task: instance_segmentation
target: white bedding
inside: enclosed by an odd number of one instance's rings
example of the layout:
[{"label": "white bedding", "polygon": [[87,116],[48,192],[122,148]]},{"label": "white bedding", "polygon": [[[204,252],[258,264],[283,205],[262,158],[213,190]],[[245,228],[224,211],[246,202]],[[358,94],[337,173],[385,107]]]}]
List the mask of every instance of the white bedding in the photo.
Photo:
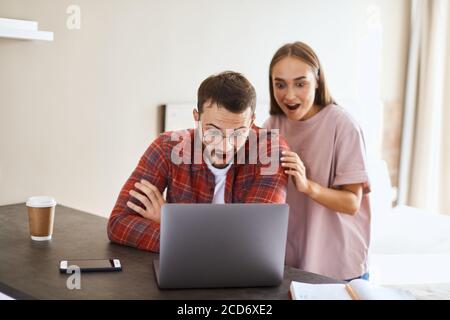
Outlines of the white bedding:
[{"label": "white bedding", "polygon": [[450,217],[426,212],[406,206],[395,207],[389,214],[383,214],[376,218],[373,226],[370,256],[370,265],[371,281],[378,284],[393,286],[409,291],[418,299],[450,299]]},{"label": "white bedding", "polygon": [[382,253],[383,254],[450,254],[450,217],[448,216],[429,213],[407,206],[400,206],[392,209],[390,214],[384,215],[375,222],[373,229],[371,249],[374,254]]},{"label": "white bedding", "polygon": [[376,284],[395,286],[410,291],[417,299],[450,299],[450,217],[405,206],[391,207],[393,195],[387,167],[384,161],[369,158],[368,163],[372,191],[371,195],[372,217],[372,233],[369,260],[371,279]]}]

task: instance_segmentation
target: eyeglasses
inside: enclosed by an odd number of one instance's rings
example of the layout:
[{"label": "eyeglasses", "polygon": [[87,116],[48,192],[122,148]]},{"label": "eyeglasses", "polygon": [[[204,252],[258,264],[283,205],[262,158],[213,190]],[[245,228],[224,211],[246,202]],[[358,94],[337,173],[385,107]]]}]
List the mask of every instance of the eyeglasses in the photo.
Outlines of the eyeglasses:
[{"label": "eyeglasses", "polygon": [[[208,129],[208,130],[204,132],[203,137],[204,142],[207,144],[216,145],[222,143],[224,138],[225,138],[221,131],[216,129]],[[227,137],[230,144],[234,146],[238,146],[242,145],[246,141],[248,134],[249,129],[247,128],[243,128],[235,131]]]}]

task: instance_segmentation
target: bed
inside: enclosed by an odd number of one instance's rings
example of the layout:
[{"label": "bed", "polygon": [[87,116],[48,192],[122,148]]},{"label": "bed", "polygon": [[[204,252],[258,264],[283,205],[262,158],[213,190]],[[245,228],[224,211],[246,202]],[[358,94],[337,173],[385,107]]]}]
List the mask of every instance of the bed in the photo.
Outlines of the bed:
[{"label": "bed", "polygon": [[369,259],[371,279],[374,283],[403,289],[409,291],[418,299],[450,299],[450,216],[429,212],[403,205],[392,208],[391,204],[393,194],[385,161],[369,161],[369,173],[372,183],[372,193],[371,197],[372,209],[372,236]]}]

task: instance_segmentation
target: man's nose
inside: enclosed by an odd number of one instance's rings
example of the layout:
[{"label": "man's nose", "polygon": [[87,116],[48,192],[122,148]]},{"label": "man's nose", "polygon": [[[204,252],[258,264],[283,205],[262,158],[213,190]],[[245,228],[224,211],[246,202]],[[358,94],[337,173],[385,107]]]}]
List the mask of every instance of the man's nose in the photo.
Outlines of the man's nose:
[{"label": "man's nose", "polygon": [[228,137],[223,137],[223,141],[215,146],[216,152],[218,152],[224,154],[231,150],[233,147],[233,146],[230,142]]},{"label": "man's nose", "polygon": [[233,146],[230,142],[228,137],[224,137],[224,138],[221,144],[220,143],[221,151],[222,153],[226,153],[226,152],[231,150],[233,147]]}]

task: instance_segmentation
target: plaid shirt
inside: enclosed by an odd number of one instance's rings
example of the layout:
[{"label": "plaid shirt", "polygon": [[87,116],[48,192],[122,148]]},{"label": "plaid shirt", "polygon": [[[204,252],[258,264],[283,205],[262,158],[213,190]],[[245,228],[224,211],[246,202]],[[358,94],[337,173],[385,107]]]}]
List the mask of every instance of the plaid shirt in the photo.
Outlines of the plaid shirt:
[{"label": "plaid shirt", "polygon": [[[107,229],[108,236],[111,241],[145,250],[159,252],[160,224],[142,217],[125,204],[130,201],[145,208],[139,201],[129,195],[129,191],[134,188],[134,184],[142,179],[147,180],[158,188],[161,193],[167,188],[167,203],[211,203],[213,198],[215,186],[215,178],[213,174],[208,168],[202,157],[202,148],[190,143],[197,131],[191,129],[179,131],[163,133],[150,145],[140,160],[137,166],[121,190],[119,196],[110,216]],[[258,161],[248,161],[250,156],[249,138],[245,145],[245,156],[247,160],[244,164],[236,158],[227,173],[225,191],[225,203],[285,203],[288,178],[281,165],[277,165],[271,174],[261,174],[264,169],[269,167],[266,161],[260,161],[261,149],[270,157],[271,152],[279,152],[278,163],[281,152],[288,149],[285,140],[277,135],[277,145],[271,145],[270,132],[265,137],[257,139]],[[187,161],[177,164],[170,160],[174,153],[181,155]],[[174,135],[180,136],[186,145],[172,139]],[[259,128],[253,126],[253,132],[259,134]],[[180,146],[189,146],[183,149],[179,151]],[[192,161],[199,158],[201,163]]]}]

